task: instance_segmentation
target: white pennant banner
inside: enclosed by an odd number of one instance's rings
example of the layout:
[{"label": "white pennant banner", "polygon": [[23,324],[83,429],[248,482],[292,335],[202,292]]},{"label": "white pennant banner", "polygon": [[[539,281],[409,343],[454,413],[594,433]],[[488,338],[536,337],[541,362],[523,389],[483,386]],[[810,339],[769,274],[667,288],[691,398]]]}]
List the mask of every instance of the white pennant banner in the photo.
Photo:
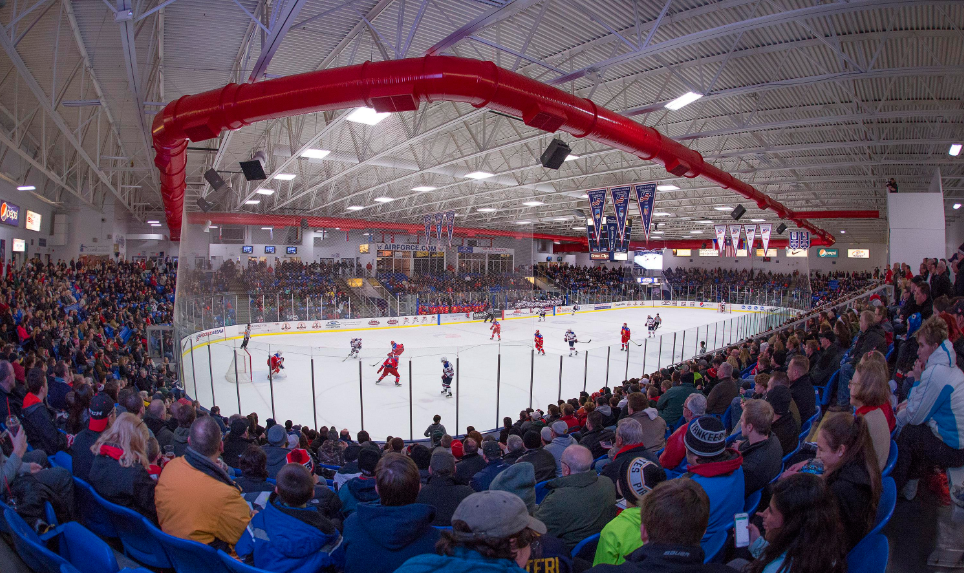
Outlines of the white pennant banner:
[{"label": "white pennant banner", "polygon": [[766,256],[770,239],[772,224],[760,224],[760,236],[763,248],[764,256]]},{"label": "white pennant banner", "polygon": [[742,229],[742,226],[738,224],[734,225],[730,225],[729,228],[732,242],[734,257],[738,248],[738,247]]},{"label": "white pennant banner", "polygon": [[726,225],[716,225],[715,229],[717,241],[717,245],[718,251],[722,254],[724,249],[725,243],[726,229]]},{"label": "white pennant banner", "polygon": [[747,244],[747,248],[749,256],[753,256],[753,246],[756,235],[756,224],[750,225],[744,225],[744,231],[746,235]]}]

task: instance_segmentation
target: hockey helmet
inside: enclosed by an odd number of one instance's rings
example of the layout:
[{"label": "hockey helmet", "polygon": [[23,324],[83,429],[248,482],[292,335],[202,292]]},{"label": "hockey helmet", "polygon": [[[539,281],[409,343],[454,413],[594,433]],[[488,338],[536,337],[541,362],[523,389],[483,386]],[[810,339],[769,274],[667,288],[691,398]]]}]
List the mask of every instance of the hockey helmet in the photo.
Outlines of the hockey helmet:
[{"label": "hockey helmet", "polygon": [[390,342],[392,343],[390,344],[394,346],[396,344],[394,340],[393,340]]},{"label": "hockey helmet", "polygon": [[278,350],[275,354],[276,357],[281,357],[282,355],[282,351]]},{"label": "hockey helmet", "polygon": [[446,357],[442,357],[441,360],[442,364],[443,363],[449,362],[448,361]]},{"label": "hockey helmet", "polygon": [[539,334],[541,332],[537,329],[535,332],[535,334]]}]

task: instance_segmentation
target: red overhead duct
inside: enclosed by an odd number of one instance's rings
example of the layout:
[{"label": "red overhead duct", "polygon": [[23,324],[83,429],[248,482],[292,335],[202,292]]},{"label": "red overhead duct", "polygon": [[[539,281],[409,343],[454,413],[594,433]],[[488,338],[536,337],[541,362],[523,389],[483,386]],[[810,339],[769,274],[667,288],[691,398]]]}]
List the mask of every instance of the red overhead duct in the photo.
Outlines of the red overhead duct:
[{"label": "red overhead duct", "polygon": [[875,219],[879,218],[879,210],[832,210],[830,211],[795,211],[793,215],[805,219]]},{"label": "red overhead duct", "polygon": [[379,112],[414,111],[422,102],[447,101],[465,102],[519,117],[528,125],[549,132],[561,131],[608,145],[661,164],[673,175],[690,178],[704,177],[753,201],[761,208],[771,210],[831,244],[834,240],[831,234],[805,221],[783,205],[727,173],[705,162],[700,154],[650,128],[556,88],[499,67],[492,62],[443,56],[429,56],[420,58],[364,63],[359,65],[313,72],[242,85],[234,84],[171,102],[154,119],[152,133],[166,216],[172,240],[179,240],[184,196],[187,140],[198,142],[218,136],[225,129],[237,129],[254,122],[328,110],[367,106]]}]

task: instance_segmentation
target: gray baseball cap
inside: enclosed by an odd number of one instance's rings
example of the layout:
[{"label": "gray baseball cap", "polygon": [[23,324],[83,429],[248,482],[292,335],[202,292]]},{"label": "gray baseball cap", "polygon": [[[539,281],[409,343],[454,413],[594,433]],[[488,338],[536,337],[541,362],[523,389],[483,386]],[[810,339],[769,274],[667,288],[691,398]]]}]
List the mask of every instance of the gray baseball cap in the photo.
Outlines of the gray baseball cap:
[{"label": "gray baseball cap", "polygon": [[566,435],[568,432],[568,424],[561,420],[556,420],[551,426],[552,431],[556,433],[557,435],[562,436]]},{"label": "gray baseball cap", "polygon": [[528,527],[540,534],[545,534],[547,530],[545,524],[530,516],[525,503],[517,496],[505,491],[489,490],[469,495],[459,504],[452,517],[452,521],[460,520],[466,523],[471,530],[471,537],[484,537],[494,539],[504,539],[516,534]]}]

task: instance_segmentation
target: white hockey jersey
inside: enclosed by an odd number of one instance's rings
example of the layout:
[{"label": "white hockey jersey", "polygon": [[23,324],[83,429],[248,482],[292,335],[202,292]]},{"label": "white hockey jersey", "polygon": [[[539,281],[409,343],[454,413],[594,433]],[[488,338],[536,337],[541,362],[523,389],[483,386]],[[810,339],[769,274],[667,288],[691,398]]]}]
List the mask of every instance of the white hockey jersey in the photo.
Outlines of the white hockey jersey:
[{"label": "white hockey jersey", "polygon": [[443,377],[450,378],[454,377],[454,369],[451,362],[445,362],[442,364],[443,368]]},{"label": "white hockey jersey", "polygon": [[565,333],[564,340],[567,342],[574,342],[578,339],[577,338],[574,332],[570,331]]}]

